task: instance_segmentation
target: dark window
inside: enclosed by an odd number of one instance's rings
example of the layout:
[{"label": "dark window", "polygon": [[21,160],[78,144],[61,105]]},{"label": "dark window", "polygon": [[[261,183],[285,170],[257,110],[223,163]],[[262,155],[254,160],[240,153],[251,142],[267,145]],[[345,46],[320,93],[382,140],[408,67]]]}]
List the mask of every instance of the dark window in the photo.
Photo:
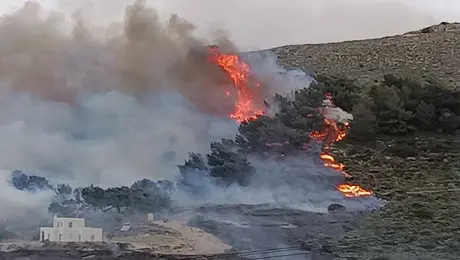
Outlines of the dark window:
[{"label": "dark window", "polygon": [[69,222],[68,227],[71,228],[72,228],[72,222]]}]

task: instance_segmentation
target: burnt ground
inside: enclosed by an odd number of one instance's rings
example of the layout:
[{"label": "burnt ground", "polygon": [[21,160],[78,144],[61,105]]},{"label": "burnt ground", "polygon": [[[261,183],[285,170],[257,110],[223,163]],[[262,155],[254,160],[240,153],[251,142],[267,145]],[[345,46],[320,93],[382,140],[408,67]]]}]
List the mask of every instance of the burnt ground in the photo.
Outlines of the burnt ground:
[{"label": "burnt ground", "polygon": [[[400,138],[382,139],[375,143],[359,144],[350,142],[340,143],[335,148],[334,152],[338,160],[346,164],[350,173],[354,176],[353,182],[374,190],[377,196],[389,201],[383,210],[328,213],[316,213],[290,209],[274,209],[264,205],[212,205],[178,210],[172,215],[181,216],[196,216],[189,221],[189,225],[199,227],[232,245],[234,249],[227,255],[201,259],[254,259],[319,260],[343,259],[368,260],[438,260],[457,259],[460,254],[460,210],[458,198],[460,186],[460,155],[458,151],[460,144],[458,136],[427,135]],[[0,259],[32,259],[36,260],[60,259],[64,260],[81,259],[83,255],[90,259],[181,259],[180,256],[157,257],[148,253],[130,252],[117,256],[112,251],[80,252],[74,250],[58,251],[49,250],[45,252],[28,250],[10,253],[0,253]],[[196,259],[187,255],[186,259]]]},{"label": "burnt ground", "polygon": [[[360,198],[346,198],[334,188],[336,183],[343,183],[344,178],[341,174],[333,170],[316,165],[312,157],[304,155],[299,158],[290,158],[271,164],[265,161],[272,170],[265,173],[273,178],[267,183],[272,183],[272,195],[282,202],[280,205],[266,204],[249,205],[221,204],[208,204],[196,207],[174,208],[154,216],[158,220],[166,219],[173,220],[179,220],[188,219],[188,225],[200,228],[212,234],[233,247],[229,255],[221,255],[216,259],[235,259],[242,258],[250,260],[261,259],[316,260],[329,260],[334,258],[335,251],[331,251],[331,244],[359,226],[358,221],[370,213],[369,209],[375,209],[383,205],[383,201],[379,200],[374,197]],[[130,259],[134,253],[127,250],[124,255],[115,256],[100,249],[96,252],[88,252],[75,249],[51,248],[42,248],[47,251],[22,250],[15,252],[5,253],[9,259],[13,259],[21,254],[29,259],[47,259],[55,256],[63,260],[80,259],[81,255],[88,255],[89,259]],[[123,216],[115,222],[115,216],[106,213],[103,220],[97,215],[98,226],[103,227],[106,233],[114,234],[115,238],[125,235],[132,236],[138,234],[151,233],[145,226],[146,216]],[[332,203],[338,203],[346,206],[346,211],[334,212],[328,212],[327,207]],[[119,229],[124,222],[129,222],[133,228],[134,235],[127,231],[120,234]],[[138,257],[153,257],[148,253],[144,253]],[[288,188],[274,189],[284,183]],[[257,196],[257,192],[250,192],[247,196]],[[88,224],[95,220],[88,216]],[[171,260],[179,256],[168,256]],[[287,207],[296,207],[299,209],[287,209]],[[263,188],[260,192],[267,192]]]},{"label": "burnt ground", "polygon": [[216,206],[202,207],[197,210],[197,215],[189,223],[217,236],[225,242],[233,246],[232,252],[249,252],[237,254],[248,259],[262,258],[288,259],[296,260],[307,259],[317,260],[322,259],[332,259],[333,255],[322,247],[328,247],[330,241],[341,237],[347,232],[356,228],[357,220],[370,213],[361,211],[351,212],[321,213],[316,213],[290,209],[270,209],[262,205],[252,206],[245,205],[233,206]]},{"label": "burnt ground", "polygon": [[[81,251],[57,250],[52,251],[32,250],[23,251],[9,252],[10,253],[0,252],[0,259],[3,260],[75,260],[79,259],[104,260],[120,259],[127,260],[191,260],[195,259],[199,260],[214,259],[220,259],[210,256],[206,256],[202,255],[192,256],[167,255],[163,255],[140,252],[130,252],[119,254],[115,254],[111,251],[97,251],[93,252]],[[234,255],[225,259],[241,259],[235,256]]]},{"label": "burnt ground", "polygon": [[330,260],[334,258],[330,250],[330,241],[337,239],[357,227],[357,220],[370,213],[358,212],[315,213],[299,210],[273,209],[266,205],[207,205],[195,209],[189,208],[176,213],[179,218],[184,215],[196,215],[188,221],[190,226],[195,226],[215,235],[225,242],[235,247],[227,254],[215,256],[190,256],[168,255],[153,255],[147,252],[134,252],[129,250],[124,250],[109,244],[98,247],[55,246],[51,245],[40,248],[43,250],[21,250],[13,252],[0,252],[0,259],[61,260],[86,259],[136,259],[140,260],[145,259],[244,259],[248,260],[263,259],[310,260]]}]

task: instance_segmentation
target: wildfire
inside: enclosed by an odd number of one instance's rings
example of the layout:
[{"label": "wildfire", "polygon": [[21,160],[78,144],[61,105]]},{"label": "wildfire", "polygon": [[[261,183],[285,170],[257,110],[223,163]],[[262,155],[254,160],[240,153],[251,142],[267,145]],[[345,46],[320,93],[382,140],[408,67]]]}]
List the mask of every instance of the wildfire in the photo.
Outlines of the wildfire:
[{"label": "wildfire", "polygon": [[369,196],[373,194],[373,192],[371,191],[366,190],[361,187],[357,185],[343,184],[337,186],[338,190],[339,190],[347,197],[352,197]]},{"label": "wildfire", "polygon": [[324,164],[325,167],[329,167],[334,169],[342,173],[346,178],[350,178],[352,176],[346,172],[345,169],[346,166],[343,163],[337,162],[335,158],[331,155],[327,153],[323,152],[320,154],[320,158],[323,160]]},{"label": "wildfire", "polygon": [[[323,161],[325,166],[336,170],[343,174],[347,179],[352,176],[345,171],[346,166],[335,159],[334,156],[329,153],[330,148],[333,143],[343,140],[346,136],[350,127],[349,121],[343,119],[341,123],[336,119],[329,116],[329,112],[336,107],[333,102],[331,94],[325,94],[326,99],[322,108],[322,112],[325,117],[324,122],[324,131],[316,131],[311,133],[310,136],[314,139],[323,143],[323,151],[320,155],[320,157]],[[335,187],[346,197],[360,197],[373,195],[373,192],[366,190],[358,185],[346,184],[342,184]]]},{"label": "wildfire", "polygon": [[[235,111],[229,115],[230,118],[235,119],[238,123],[252,119],[256,119],[258,115],[263,115],[265,111],[258,106],[254,104],[253,92],[250,87],[250,66],[239,58],[241,57],[234,54],[223,53],[216,47],[210,48],[211,60],[213,62],[223,69],[229,76],[237,92],[237,102],[235,106]],[[227,96],[231,96],[231,91],[226,91],[223,93]],[[253,83],[255,87],[261,87],[258,82]]]},{"label": "wildfire", "polygon": [[[264,115],[264,110],[261,106],[254,102],[254,90],[250,87],[260,88],[260,83],[251,81],[250,72],[250,66],[239,58],[239,56],[231,53],[223,53],[216,47],[209,47],[210,56],[210,60],[224,70],[232,81],[237,93],[237,101],[235,105],[235,110],[228,116],[240,123],[251,119],[255,119],[260,115]],[[331,110],[339,109],[334,105],[331,94],[327,93],[321,112],[325,116],[324,123],[324,131],[317,131],[310,134],[313,139],[322,142],[323,146],[323,151],[320,156],[324,163],[324,166],[334,169],[340,172],[347,178],[352,177],[345,170],[345,165],[337,161],[329,152],[332,144],[343,140],[346,136],[350,127],[350,124],[347,118],[340,120],[331,116],[335,113]],[[345,184],[337,185],[337,189],[343,193],[345,197],[354,197],[369,196],[374,193],[365,189],[357,185]],[[232,92],[227,90],[222,93],[226,96],[232,96]],[[283,144],[267,144],[267,146],[280,146]]]}]

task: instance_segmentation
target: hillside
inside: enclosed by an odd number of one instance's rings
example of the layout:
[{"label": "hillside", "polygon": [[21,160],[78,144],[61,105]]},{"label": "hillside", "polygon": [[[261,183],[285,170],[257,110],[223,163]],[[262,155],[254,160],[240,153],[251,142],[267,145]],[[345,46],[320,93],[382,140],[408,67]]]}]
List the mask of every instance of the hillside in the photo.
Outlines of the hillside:
[{"label": "hillside", "polygon": [[[394,37],[337,43],[280,47],[273,50],[280,55],[281,65],[318,73],[317,81],[289,96],[276,95],[273,99],[263,102],[266,108],[274,107],[275,113],[251,113],[232,118],[240,122],[236,138],[210,142],[207,154],[193,152],[177,169],[180,174],[177,180],[139,179],[129,186],[103,187],[96,186],[74,187],[66,183],[56,183],[51,179],[18,170],[11,173],[8,186],[19,194],[33,195],[40,190],[53,193],[48,213],[64,216],[85,216],[89,226],[99,226],[113,241],[133,243],[134,249],[165,253],[219,253],[231,247],[231,252],[212,258],[281,259],[279,254],[298,255],[296,259],[325,260],[374,260],[457,259],[460,252],[460,204],[458,198],[460,187],[460,89],[458,82],[456,38],[459,32],[457,24],[441,24]],[[14,219],[0,226],[0,235],[8,249],[13,241],[35,237],[37,226],[30,227]],[[236,75],[251,76],[244,61],[229,66],[225,61],[239,61],[238,54],[221,52],[213,45],[211,60],[231,78]],[[0,253],[0,259],[51,257],[62,259],[74,248],[52,252],[45,242],[43,250],[34,251],[30,249]],[[250,88],[247,80],[233,81],[233,85],[241,92]],[[168,123],[176,118],[182,126],[184,118],[172,114],[165,129],[171,132],[176,125]],[[119,251],[117,247],[99,252],[110,258]],[[158,222],[146,224],[145,214],[152,212]],[[144,128],[144,114],[140,113],[139,123],[128,129]],[[245,101],[257,101],[250,96],[235,100],[236,108]],[[121,259],[139,258],[141,252],[132,252]],[[220,76],[204,85],[219,86]],[[130,223],[131,230],[119,230],[123,223]],[[388,201],[387,208],[377,210],[384,202],[373,195]],[[211,100],[205,91],[198,91],[199,96]],[[155,129],[148,130],[146,136],[155,136]],[[167,159],[169,152],[158,156],[162,161]],[[126,116],[126,105],[117,110]],[[129,170],[129,174],[133,179],[138,170]],[[95,254],[84,258],[104,259]],[[104,108],[101,119],[104,123],[107,115]],[[100,135],[106,140],[109,135],[104,130]],[[122,143],[114,135],[111,143]],[[92,125],[77,119],[78,125]],[[187,118],[186,122],[194,122],[195,118]],[[111,170],[108,178],[116,178]],[[126,143],[133,143],[123,134]],[[74,259],[88,253],[80,252]],[[133,67],[131,72],[138,72],[138,67]],[[135,109],[133,116],[138,116],[139,110]],[[183,148],[189,153],[196,149]],[[281,81],[283,87],[290,83]],[[109,157],[112,164],[116,158]],[[162,150],[155,145],[154,150]]]},{"label": "hillside", "polygon": [[374,84],[376,80],[380,80],[383,74],[391,74],[414,77],[427,80],[432,79],[439,80],[448,86],[460,88],[460,49],[458,45],[460,38],[460,26],[456,24],[441,24],[405,34],[375,39],[319,44],[294,45],[280,47],[273,49],[279,56],[280,62],[283,66],[294,67],[320,74],[344,76],[358,79],[360,84],[365,85]]},{"label": "hillside", "polygon": [[[419,132],[402,136],[382,136],[369,143],[351,141],[335,147],[335,153],[340,161],[345,163],[356,182],[372,188],[378,196],[388,199],[390,203],[383,212],[373,214],[340,240],[330,240],[327,250],[341,259],[377,259],[382,260],[425,259],[457,259],[460,246],[460,226],[458,222],[460,215],[460,204],[458,200],[460,189],[460,137],[458,129],[455,133],[448,134],[437,132],[427,134]],[[287,67],[293,67],[315,72],[319,75],[336,76],[355,79],[358,86],[362,86],[361,93],[366,94],[370,86],[380,84],[386,74],[413,78],[421,82],[429,80],[441,83],[445,88],[460,89],[460,49],[458,45],[460,38],[460,28],[458,24],[447,24],[443,23],[406,34],[375,39],[324,44],[311,44],[279,47],[273,50],[279,55],[280,63]]]}]

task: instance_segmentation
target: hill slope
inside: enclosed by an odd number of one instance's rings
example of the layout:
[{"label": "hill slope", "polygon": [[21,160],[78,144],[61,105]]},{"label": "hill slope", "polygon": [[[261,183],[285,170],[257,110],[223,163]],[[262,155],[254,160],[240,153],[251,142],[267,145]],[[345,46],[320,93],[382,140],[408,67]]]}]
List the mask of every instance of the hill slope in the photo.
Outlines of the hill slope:
[{"label": "hill slope", "polygon": [[460,26],[456,24],[443,24],[429,27],[421,30],[400,35],[375,39],[341,42],[336,43],[295,45],[279,47],[272,50],[279,55],[280,64],[287,67],[296,67],[304,70],[313,71],[319,74],[345,76],[358,79],[359,83],[364,85],[373,84],[376,80],[380,80],[383,74],[391,73],[396,75],[411,76],[421,79],[436,79],[449,86],[460,88],[460,49],[458,45],[460,38]]},{"label": "hill slope", "polygon": [[[450,135],[435,133],[428,135],[419,134],[400,137],[381,137],[371,144],[358,143],[353,141],[335,148],[335,154],[341,162],[345,163],[356,182],[372,188],[378,196],[384,197],[390,201],[389,206],[382,212],[374,214],[363,221],[361,225],[338,241],[330,241],[328,250],[339,257],[352,257],[343,259],[377,259],[381,260],[404,259],[457,259],[460,246],[460,226],[457,221],[460,216],[460,204],[458,200],[460,189],[460,136],[458,132]],[[342,76],[357,80],[358,85],[367,88],[383,80],[383,75],[388,74],[412,77],[420,81],[432,80],[442,83],[449,88],[460,88],[460,49],[458,45],[460,38],[460,25],[443,23],[406,34],[376,39],[323,44],[314,44],[286,46],[273,49],[279,56],[280,63],[284,66],[298,68],[329,76]]]}]

